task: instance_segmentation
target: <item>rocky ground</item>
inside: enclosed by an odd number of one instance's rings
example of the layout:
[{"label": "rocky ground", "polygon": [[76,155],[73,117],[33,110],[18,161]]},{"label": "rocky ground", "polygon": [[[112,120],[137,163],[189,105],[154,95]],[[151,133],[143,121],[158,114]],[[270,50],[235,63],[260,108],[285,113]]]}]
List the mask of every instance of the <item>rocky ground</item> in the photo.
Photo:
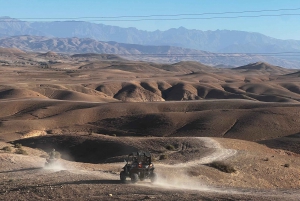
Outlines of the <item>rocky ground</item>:
[{"label": "rocky ground", "polygon": [[[198,152],[191,153],[199,158],[183,163],[172,164],[168,159],[155,162],[157,172],[159,176],[157,182],[144,181],[133,184],[129,181],[123,185],[119,180],[119,172],[124,164],[123,162],[94,164],[68,161],[62,159],[54,166],[50,168],[45,168],[43,155],[46,153],[41,150],[23,147],[29,155],[10,153],[2,151],[0,155],[1,167],[0,171],[1,181],[0,188],[1,200],[118,200],[241,200],[299,200],[300,196],[298,189],[300,185],[298,165],[300,161],[297,155],[292,155],[267,148],[265,146],[254,143],[250,145],[240,140],[233,141],[221,139],[203,138],[194,138],[202,143],[207,150],[205,154]],[[224,161],[236,169],[236,173],[226,173],[206,165],[214,161]],[[282,166],[289,161],[290,167]],[[1,142],[2,147],[9,145]],[[179,152],[179,150],[174,150],[173,152]]]}]

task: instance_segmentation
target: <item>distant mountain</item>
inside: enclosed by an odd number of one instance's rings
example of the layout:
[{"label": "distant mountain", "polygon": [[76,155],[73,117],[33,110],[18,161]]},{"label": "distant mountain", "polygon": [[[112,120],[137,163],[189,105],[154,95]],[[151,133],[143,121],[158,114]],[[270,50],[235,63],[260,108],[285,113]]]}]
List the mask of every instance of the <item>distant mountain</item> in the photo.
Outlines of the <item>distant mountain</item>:
[{"label": "distant mountain", "polygon": [[287,60],[273,57],[256,55],[240,54],[231,55],[233,54],[214,53],[192,49],[170,46],[158,46],[142,45],[128,44],[113,42],[105,42],[87,38],[55,38],[40,36],[14,36],[0,39],[0,47],[14,48],[18,48],[24,51],[42,52],[53,55],[53,53],[49,53],[49,51],[64,53],[96,53],[115,54],[127,59],[134,60],[139,60],[155,62],[170,63],[174,63],[182,61],[196,61],[210,65],[220,65],[220,67],[232,66],[239,66],[259,61],[271,63],[275,65],[283,66],[289,68],[300,68],[300,62]]},{"label": "distant mountain", "polygon": [[161,54],[190,54],[192,55],[197,54],[202,54],[207,55],[208,53],[204,51],[183,48],[179,47],[165,46],[149,46],[130,44],[126,44],[114,42],[108,42],[98,41],[93,39],[87,38],[53,38],[41,36],[30,36],[17,36],[0,39],[0,46],[13,48],[14,47],[27,51],[46,52],[50,51],[66,53],[105,53],[112,54],[129,55],[133,55],[150,54],[155,56]]},{"label": "distant mountain", "polygon": [[290,40],[281,40],[269,37],[262,34],[239,31],[220,30],[212,31],[190,30],[183,27],[170,29],[166,31],[153,31],[155,32],[142,31],[135,28],[121,28],[121,27],[85,22],[36,22],[31,24],[32,28],[56,37],[69,37],[90,38],[103,41],[115,41],[121,43],[125,43],[147,45],[167,45],[215,52],[234,53],[258,53],[265,52],[270,53],[288,51],[300,51],[300,41]]},{"label": "distant mountain", "polygon": [[[11,18],[3,17],[0,20],[0,37],[7,36],[28,35],[57,37],[64,38],[74,37],[83,38],[89,38],[102,41],[114,41],[120,43],[124,43],[146,45],[162,45],[182,47],[214,52],[233,53],[260,53],[289,52],[300,52],[300,41],[294,40],[281,40],[266,36],[262,34],[242,31],[220,30],[212,31],[190,30],[183,27],[170,29],[165,31],[144,31],[133,28],[123,28],[115,26],[85,22],[75,21],[49,22],[25,22]],[[293,58],[297,59],[298,57]]]},{"label": "distant mountain", "polygon": [[19,20],[11,18],[5,17],[0,17],[0,37],[12,36],[21,35],[47,35],[47,33],[42,32],[33,28],[29,22],[23,22]]}]

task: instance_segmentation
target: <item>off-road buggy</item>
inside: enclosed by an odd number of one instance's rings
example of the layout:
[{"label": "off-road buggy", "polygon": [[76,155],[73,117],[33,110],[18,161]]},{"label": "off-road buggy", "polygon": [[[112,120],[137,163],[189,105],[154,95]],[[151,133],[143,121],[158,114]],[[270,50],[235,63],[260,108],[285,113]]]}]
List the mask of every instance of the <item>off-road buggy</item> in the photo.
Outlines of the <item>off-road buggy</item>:
[{"label": "off-road buggy", "polygon": [[50,167],[56,163],[57,162],[57,158],[47,158],[45,163],[45,167]]},{"label": "off-road buggy", "polygon": [[50,167],[54,165],[57,161],[58,159],[56,153],[59,153],[54,150],[56,149],[52,149],[52,151],[48,153],[50,155],[48,156],[50,157],[46,158],[45,167]]},{"label": "off-road buggy", "polygon": [[124,170],[120,172],[120,181],[125,182],[127,177],[131,178],[131,183],[135,183],[139,180],[143,181],[145,179],[150,179],[152,183],[153,182],[155,181],[157,177],[155,173],[154,172],[154,166],[152,163],[151,158],[151,154],[148,152],[140,151],[136,151],[138,152],[132,152],[132,153],[128,155],[128,159],[124,161],[126,162],[125,166],[122,169]]}]

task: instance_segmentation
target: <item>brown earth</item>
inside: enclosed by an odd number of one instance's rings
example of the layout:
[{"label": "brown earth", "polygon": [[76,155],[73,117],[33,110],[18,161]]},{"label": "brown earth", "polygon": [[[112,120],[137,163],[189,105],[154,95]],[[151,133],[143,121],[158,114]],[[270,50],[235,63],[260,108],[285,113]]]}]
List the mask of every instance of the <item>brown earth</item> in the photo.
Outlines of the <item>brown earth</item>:
[{"label": "brown earth", "polygon": [[[112,55],[83,54],[72,56],[53,52],[41,53],[28,53],[3,48],[0,52],[0,149],[18,143],[22,144],[28,155],[14,154],[15,148],[10,153],[0,150],[0,165],[0,200],[139,200],[143,199],[170,200],[298,200],[300,183],[299,170],[299,148],[300,86],[297,70],[287,69],[263,63],[257,63],[233,69],[218,69],[195,62],[180,62],[173,65],[131,61]],[[124,164],[123,160],[128,153],[140,149],[148,149],[156,160],[155,165],[160,177],[157,183],[152,185],[147,182],[119,184],[119,172]],[[46,152],[55,147],[62,155],[58,169],[44,169]],[[217,160],[223,161],[236,169],[235,173],[225,173],[207,164]],[[166,145],[173,145],[175,150],[167,150]],[[167,155],[167,160],[159,160],[160,155]]]},{"label": "brown earth", "polygon": [[[72,141],[81,145],[76,147],[85,155],[90,156],[83,151],[95,147],[85,143],[89,139],[93,139],[99,150],[106,151],[106,155],[112,154],[114,159],[119,157],[123,158],[123,152],[118,152],[128,145],[135,149],[148,149],[157,154],[169,155],[168,159],[155,161],[156,171],[159,176],[157,182],[152,184],[146,181],[135,184],[121,184],[119,180],[119,173],[124,163],[116,162],[92,163],[73,162],[60,159],[50,170],[44,167],[46,153],[40,149],[24,147],[29,155],[21,155],[10,153],[0,153],[1,166],[0,173],[2,181],[0,187],[2,200],[26,200],[30,199],[37,200],[106,200],[179,200],[298,200],[300,195],[299,188],[300,184],[299,171],[299,156],[288,152],[274,150],[252,142],[226,139],[215,139],[228,148],[223,150],[214,139],[204,138],[127,138],[103,136],[93,134],[93,136],[68,136],[64,143],[68,144]],[[234,167],[236,171],[235,173],[225,173],[206,164],[215,160],[221,160]],[[62,143],[61,138],[56,138],[41,138],[23,141],[26,145],[38,147],[42,141],[51,143],[55,142]],[[108,140],[112,144],[122,145],[113,152],[104,147]],[[169,151],[163,146],[166,142],[175,144],[176,149]],[[63,146],[67,149],[74,146]],[[2,147],[9,144],[1,143]]]}]

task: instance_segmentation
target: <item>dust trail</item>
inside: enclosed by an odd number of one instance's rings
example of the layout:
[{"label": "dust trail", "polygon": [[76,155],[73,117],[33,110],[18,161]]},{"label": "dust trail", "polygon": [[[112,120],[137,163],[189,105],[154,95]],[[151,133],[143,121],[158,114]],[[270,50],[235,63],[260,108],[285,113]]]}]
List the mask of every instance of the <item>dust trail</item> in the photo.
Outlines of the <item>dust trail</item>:
[{"label": "dust trail", "polygon": [[112,174],[111,172],[99,170],[89,170],[77,165],[71,162],[65,161],[60,159],[58,160],[52,164],[45,165],[43,168],[44,170],[48,170],[54,172],[62,171],[66,171],[73,174],[82,175],[89,175],[96,176],[100,178],[106,179],[119,180],[119,174]]},{"label": "dust trail", "polygon": [[[180,189],[197,190],[204,191],[223,192],[215,188],[206,185],[200,181],[196,179],[191,177],[187,172],[187,168],[199,165],[206,164],[218,160],[224,160],[236,154],[238,151],[230,149],[225,149],[215,140],[210,138],[204,137],[196,138],[204,142],[206,147],[212,149],[214,152],[207,156],[194,161],[189,162],[170,165],[168,164],[158,164],[155,166],[160,167],[160,172],[157,173],[158,177],[156,182],[152,186],[167,188],[172,189]],[[148,184],[140,184],[143,185],[150,185]]]},{"label": "dust trail", "polygon": [[159,173],[158,176],[157,181],[155,181],[152,185],[152,186],[161,187],[169,189],[184,189],[191,190],[208,191],[212,191],[212,187],[210,187],[201,182],[194,179],[188,176],[186,172],[182,171],[182,172],[175,171],[177,172],[170,171],[170,174],[166,175],[166,174]]},{"label": "dust trail", "polygon": [[61,163],[62,162],[58,160],[56,161],[51,164],[47,164],[47,166],[45,163],[44,169],[47,170],[59,171],[63,170],[67,170],[67,168]]},{"label": "dust trail", "polygon": [[196,138],[204,142],[207,148],[211,148],[215,151],[213,153],[207,156],[191,162],[176,164],[172,165],[162,164],[158,164],[155,166],[161,167],[160,172],[158,172],[158,176],[157,181],[152,184],[150,183],[139,183],[139,185],[150,187],[171,189],[186,190],[192,190],[209,192],[213,193],[228,194],[241,194],[254,196],[257,195],[262,197],[275,198],[282,198],[290,200],[299,200],[300,192],[297,190],[277,190],[273,191],[252,189],[223,188],[209,186],[195,178],[190,177],[186,171],[188,167],[191,167],[203,164],[211,163],[211,162],[219,160],[224,160],[234,155],[238,152],[236,150],[228,149],[223,148],[216,140],[210,138],[205,137],[201,138]]},{"label": "dust trail", "polygon": [[210,163],[214,161],[219,161],[224,160],[236,154],[237,152],[236,150],[230,149],[226,149],[221,146],[216,140],[206,137],[199,137],[195,139],[198,139],[204,142],[207,148],[210,148],[214,150],[214,152],[207,156],[199,159],[199,160],[190,161],[185,163],[180,163],[172,165],[164,164],[159,164],[156,166],[159,166],[171,168],[177,168],[190,167],[198,165]]}]

